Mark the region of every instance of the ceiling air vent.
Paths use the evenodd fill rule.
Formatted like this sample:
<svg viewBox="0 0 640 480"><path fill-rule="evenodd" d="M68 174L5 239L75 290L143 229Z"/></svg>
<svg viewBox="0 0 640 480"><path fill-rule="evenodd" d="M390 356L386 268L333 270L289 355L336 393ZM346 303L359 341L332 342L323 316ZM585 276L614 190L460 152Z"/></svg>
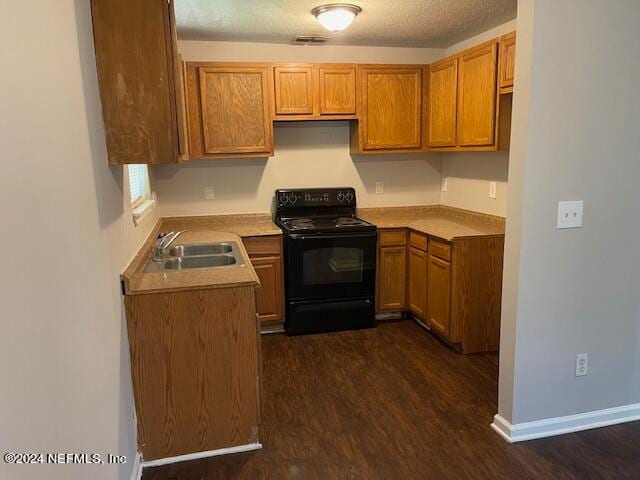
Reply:
<svg viewBox="0 0 640 480"><path fill-rule="evenodd" d="M298 44L321 44L326 42L330 38L325 36L309 35L302 35L296 37L293 43Z"/></svg>

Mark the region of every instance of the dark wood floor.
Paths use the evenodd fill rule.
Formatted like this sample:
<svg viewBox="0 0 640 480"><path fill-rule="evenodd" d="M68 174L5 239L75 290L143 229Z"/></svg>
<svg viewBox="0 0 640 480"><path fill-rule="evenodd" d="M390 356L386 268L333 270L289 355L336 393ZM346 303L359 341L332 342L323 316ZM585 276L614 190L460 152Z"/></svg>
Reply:
<svg viewBox="0 0 640 480"><path fill-rule="evenodd" d="M512 445L508 445L488 427L497 409L497 354L459 355L447 348L411 321L383 323L373 330L298 337L275 335L263 337L264 414L261 438L264 448L255 452L208 459L144 470L143 480L262 479L626 479L640 478L640 422Z"/></svg>

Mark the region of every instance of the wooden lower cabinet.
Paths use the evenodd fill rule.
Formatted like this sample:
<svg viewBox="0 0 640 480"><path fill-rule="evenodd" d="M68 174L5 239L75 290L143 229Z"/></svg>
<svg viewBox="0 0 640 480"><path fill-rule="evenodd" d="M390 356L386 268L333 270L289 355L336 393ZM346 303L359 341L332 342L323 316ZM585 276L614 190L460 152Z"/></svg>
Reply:
<svg viewBox="0 0 640 480"><path fill-rule="evenodd" d="M256 310L261 326L272 326L284 323L284 286L283 263L283 247L281 234L276 236L248 237L243 239L243 243L248 253L252 265L259 279L261 284L256 290Z"/></svg>
<svg viewBox="0 0 640 480"><path fill-rule="evenodd" d="M409 311L422 320L426 320L427 314L427 277L428 257L427 252L412 246L408 249L409 276L407 288L408 292L408 305Z"/></svg>
<svg viewBox="0 0 640 480"><path fill-rule="evenodd" d="M451 283L451 264L432 255L429 255L428 262L428 286L427 291L428 313L428 324L433 328L449 339L450 333L450 319Z"/></svg>
<svg viewBox="0 0 640 480"><path fill-rule="evenodd" d="M216 289L133 295L125 295L125 300L133 386L136 407L139 449L145 460L153 460L259 442L258 429L260 419L259 358L258 328L256 318L254 285Z"/></svg>
<svg viewBox="0 0 640 480"><path fill-rule="evenodd" d="M283 322L283 288L282 257L257 257L251 259L251 263L259 278L261 284L260 288L256 289L256 306L258 317L262 325L266 325Z"/></svg>
<svg viewBox="0 0 640 480"><path fill-rule="evenodd" d="M405 287L406 281L406 246L400 247L382 247L379 254L378 305L378 311L394 311L406 309L406 291Z"/></svg>
<svg viewBox="0 0 640 480"><path fill-rule="evenodd" d="M420 233L403 229L380 229L379 236L377 294L377 312L399 312L408 311L424 322L438 335L464 353L498 350L500 324L504 235L455 239L449 242Z"/></svg>
<svg viewBox="0 0 640 480"><path fill-rule="evenodd" d="M401 311L406 309L407 250L406 243L406 229L390 229L388 230L379 230L378 239L379 246L378 255L376 307L378 312L391 311Z"/></svg>

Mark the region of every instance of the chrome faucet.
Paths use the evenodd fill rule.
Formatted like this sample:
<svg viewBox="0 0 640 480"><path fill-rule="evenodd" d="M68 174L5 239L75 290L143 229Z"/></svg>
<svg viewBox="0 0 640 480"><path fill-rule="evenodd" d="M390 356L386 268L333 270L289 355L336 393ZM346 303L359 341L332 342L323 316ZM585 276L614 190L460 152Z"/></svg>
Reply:
<svg viewBox="0 0 640 480"><path fill-rule="evenodd" d="M154 252L153 261L156 262L160 262L163 260L163 256L166 249L176 240L178 236L185 232L187 230L181 230L179 231L173 231L166 233L160 234L156 240L156 244Z"/></svg>

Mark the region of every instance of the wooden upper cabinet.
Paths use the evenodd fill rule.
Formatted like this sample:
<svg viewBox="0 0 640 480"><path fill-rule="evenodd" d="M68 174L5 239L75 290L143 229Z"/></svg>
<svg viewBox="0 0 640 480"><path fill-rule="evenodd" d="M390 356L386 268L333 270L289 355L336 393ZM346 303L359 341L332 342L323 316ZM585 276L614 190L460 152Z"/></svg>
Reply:
<svg viewBox="0 0 640 480"><path fill-rule="evenodd" d="M355 119L357 113L356 90L356 67L351 64L277 64L273 66L274 89L275 120L281 121L296 120Z"/></svg>
<svg viewBox="0 0 640 480"><path fill-rule="evenodd" d="M249 156L269 156L273 151L273 136L271 114L271 93L270 68L264 64L191 63L187 64L187 102L189 129L190 158Z"/></svg>
<svg viewBox="0 0 640 480"><path fill-rule="evenodd" d="M429 147L452 147L456 145L457 90L458 82L458 58L452 58L431 65L430 70L429 120L428 137Z"/></svg>
<svg viewBox="0 0 640 480"><path fill-rule="evenodd" d="M504 88L513 87L514 83L515 61L516 37L516 32L512 32L501 37L500 42L500 60L499 87Z"/></svg>
<svg viewBox="0 0 640 480"><path fill-rule="evenodd" d="M457 127L458 143L461 147L470 146L490 146L495 144L496 96L497 52L497 42L491 42L470 51L459 58L458 114Z"/></svg>
<svg viewBox="0 0 640 480"><path fill-rule="evenodd" d="M362 103L360 123L360 148L364 150L371 150L420 149L422 145L422 113L423 99L422 76L423 68L402 67L392 68L365 67L360 69L361 99Z"/></svg>
<svg viewBox="0 0 640 480"><path fill-rule="evenodd" d="M356 71L355 67L341 67L335 68L319 66L318 70L319 76L319 92L320 96L319 113L322 115L356 115Z"/></svg>
<svg viewBox="0 0 640 480"><path fill-rule="evenodd" d="M178 120L177 103L180 93L180 78L176 64L175 27L172 1L144 0L133 2L126 0L92 0L91 5L97 68L109 164L143 163L147 164L177 163L180 148L178 131L182 124ZM144 52L144 61L141 61L140 52Z"/></svg>
<svg viewBox="0 0 640 480"><path fill-rule="evenodd" d="M285 67L274 67L275 99L275 111L276 115L312 115L314 111L313 67L309 65L307 66Z"/></svg>

